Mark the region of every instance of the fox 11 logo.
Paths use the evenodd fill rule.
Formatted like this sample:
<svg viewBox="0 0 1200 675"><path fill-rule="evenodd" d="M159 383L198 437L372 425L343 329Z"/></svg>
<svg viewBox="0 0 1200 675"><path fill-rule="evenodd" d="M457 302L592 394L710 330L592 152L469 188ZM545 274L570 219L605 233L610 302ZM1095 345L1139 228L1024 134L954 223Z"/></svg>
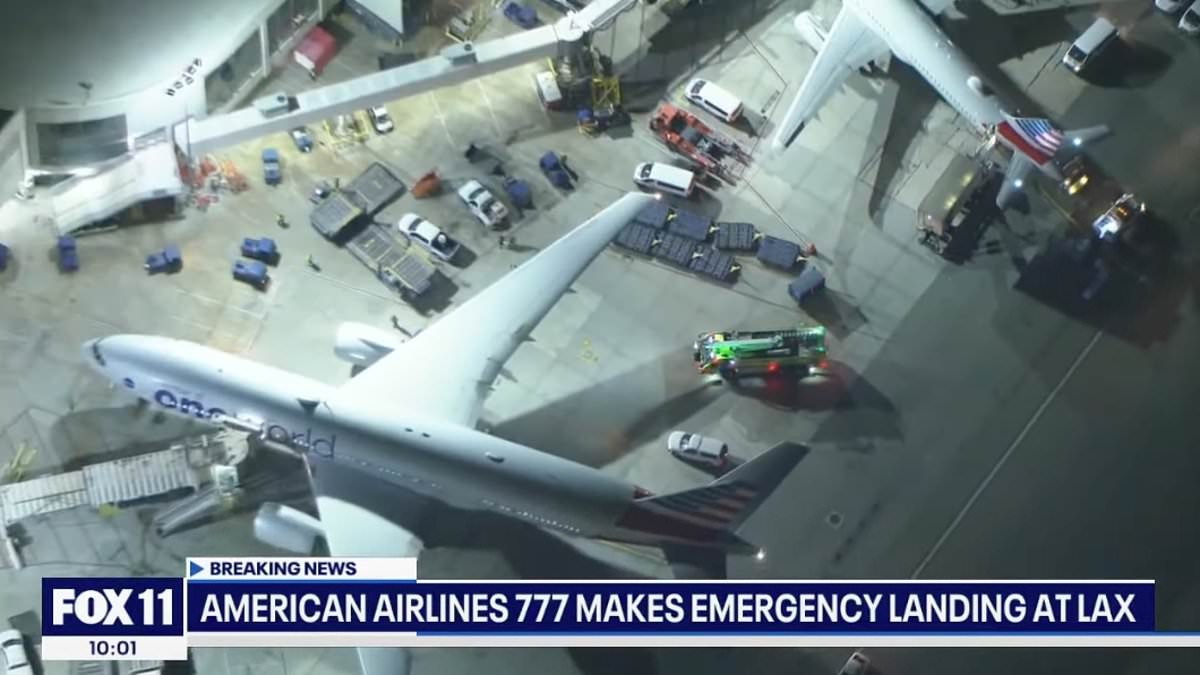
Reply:
<svg viewBox="0 0 1200 675"><path fill-rule="evenodd" d="M47 577L42 580L42 611L43 635L91 635L116 636L183 635L182 580L177 578L75 578Z"/></svg>

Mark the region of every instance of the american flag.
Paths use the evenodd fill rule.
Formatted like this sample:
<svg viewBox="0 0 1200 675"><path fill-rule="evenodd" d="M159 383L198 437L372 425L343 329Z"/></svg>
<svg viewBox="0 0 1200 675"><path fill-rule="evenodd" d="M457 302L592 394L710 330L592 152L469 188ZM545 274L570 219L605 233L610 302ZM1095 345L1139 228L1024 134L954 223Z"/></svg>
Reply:
<svg viewBox="0 0 1200 675"><path fill-rule="evenodd" d="M1043 118L1011 117L1011 121L1025 139L1051 155L1057 153L1064 139L1063 133L1057 129L1047 120Z"/></svg>

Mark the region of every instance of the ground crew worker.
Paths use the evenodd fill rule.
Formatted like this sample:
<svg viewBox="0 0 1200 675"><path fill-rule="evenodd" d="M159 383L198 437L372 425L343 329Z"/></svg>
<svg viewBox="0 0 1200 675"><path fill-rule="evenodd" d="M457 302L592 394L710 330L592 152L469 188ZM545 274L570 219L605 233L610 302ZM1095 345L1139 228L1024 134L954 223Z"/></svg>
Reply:
<svg viewBox="0 0 1200 675"><path fill-rule="evenodd" d="M286 228L287 224L286 220L283 214L279 213L277 216L277 225L282 228Z"/></svg>
<svg viewBox="0 0 1200 675"><path fill-rule="evenodd" d="M315 271L320 271L320 268L311 254L307 256L307 265Z"/></svg>

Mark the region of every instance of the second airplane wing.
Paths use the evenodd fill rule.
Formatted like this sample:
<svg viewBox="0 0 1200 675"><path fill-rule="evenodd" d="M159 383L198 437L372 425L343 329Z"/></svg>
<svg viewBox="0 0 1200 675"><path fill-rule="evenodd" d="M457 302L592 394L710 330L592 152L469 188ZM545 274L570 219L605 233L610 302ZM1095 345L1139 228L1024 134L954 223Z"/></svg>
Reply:
<svg viewBox="0 0 1200 675"><path fill-rule="evenodd" d="M480 415L481 405L504 364L592 260L609 244L619 231L656 198L630 192L473 297L345 384L326 402L334 409L361 401L389 401L400 407L471 427Z"/></svg>
<svg viewBox="0 0 1200 675"><path fill-rule="evenodd" d="M824 33L817 17L810 12L802 12L795 18L795 27L805 41L818 50L816 57L772 140L772 148L780 150L789 146L802 128L817 112L828 98L854 70L889 52L887 45L856 17L853 12L841 9L828 33Z"/></svg>

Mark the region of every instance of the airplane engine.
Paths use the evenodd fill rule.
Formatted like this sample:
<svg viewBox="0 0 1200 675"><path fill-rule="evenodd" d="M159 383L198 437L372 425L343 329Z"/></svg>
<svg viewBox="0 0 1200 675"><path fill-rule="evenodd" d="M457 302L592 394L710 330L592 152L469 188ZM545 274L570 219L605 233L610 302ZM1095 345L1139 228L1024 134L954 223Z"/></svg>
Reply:
<svg viewBox="0 0 1200 675"><path fill-rule="evenodd" d="M398 347L403 342L395 334L366 325L352 322L343 322L337 328L334 350L338 358L361 367L368 367Z"/></svg>
<svg viewBox="0 0 1200 675"><path fill-rule="evenodd" d="M812 11L803 11L798 14L794 20L793 25L802 40L814 50L819 52L826 42L827 30L822 19Z"/></svg>
<svg viewBox="0 0 1200 675"><path fill-rule="evenodd" d="M294 508L276 503L267 502L260 506L254 521L254 536L260 541L290 552L303 555L312 555L318 539L325 535L319 520Z"/></svg>

